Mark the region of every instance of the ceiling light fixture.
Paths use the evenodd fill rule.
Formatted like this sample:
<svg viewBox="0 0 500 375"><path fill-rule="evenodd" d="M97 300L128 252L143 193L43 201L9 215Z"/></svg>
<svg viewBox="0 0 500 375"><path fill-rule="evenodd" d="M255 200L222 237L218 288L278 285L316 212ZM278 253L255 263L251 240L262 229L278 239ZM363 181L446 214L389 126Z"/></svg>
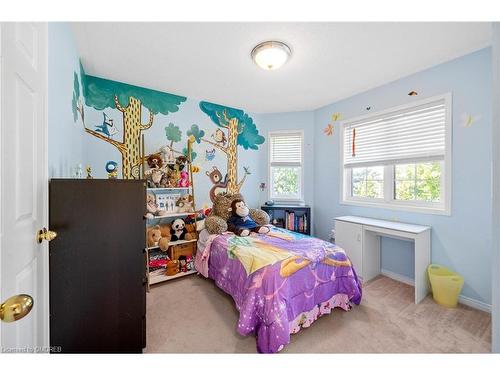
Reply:
<svg viewBox="0 0 500 375"><path fill-rule="evenodd" d="M284 65L291 55L291 50L285 43L277 41L267 41L261 43L254 47L251 53L251 57L257 65L263 69L268 70L274 70Z"/></svg>

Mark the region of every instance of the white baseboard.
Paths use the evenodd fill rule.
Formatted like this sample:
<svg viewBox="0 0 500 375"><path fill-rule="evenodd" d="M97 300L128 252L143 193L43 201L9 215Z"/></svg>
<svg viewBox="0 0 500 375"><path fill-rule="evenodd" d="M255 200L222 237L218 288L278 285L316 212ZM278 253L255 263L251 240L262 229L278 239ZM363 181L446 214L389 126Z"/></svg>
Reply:
<svg viewBox="0 0 500 375"><path fill-rule="evenodd" d="M459 297L459 301L460 303L476 309L491 313L492 308L491 304L489 304L461 295Z"/></svg>
<svg viewBox="0 0 500 375"><path fill-rule="evenodd" d="M466 296L460 295L459 298L459 303L476 309L490 313L492 308L491 305ZM383 269L381 269L381 274L385 276L403 283L409 285L414 286L414 280L406 276L402 275Z"/></svg>
<svg viewBox="0 0 500 375"><path fill-rule="evenodd" d="M409 285L414 286L414 280L406 276L395 273L394 272L383 269L381 269L381 274L385 276L403 283Z"/></svg>

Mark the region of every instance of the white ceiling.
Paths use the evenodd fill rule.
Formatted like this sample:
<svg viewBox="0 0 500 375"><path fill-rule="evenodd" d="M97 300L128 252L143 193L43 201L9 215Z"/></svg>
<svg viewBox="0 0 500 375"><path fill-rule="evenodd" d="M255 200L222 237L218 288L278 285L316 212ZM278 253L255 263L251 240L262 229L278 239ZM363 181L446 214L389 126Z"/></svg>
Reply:
<svg viewBox="0 0 500 375"><path fill-rule="evenodd" d="M73 28L83 64L88 74L244 109L251 112L279 112L311 110L490 45L491 41L491 23L189 23L74 23ZM250 58L251 49L260 42L272 39L285 41L292 48L292 58L282 68L275 71L265 71L257 67Z"/></svg>

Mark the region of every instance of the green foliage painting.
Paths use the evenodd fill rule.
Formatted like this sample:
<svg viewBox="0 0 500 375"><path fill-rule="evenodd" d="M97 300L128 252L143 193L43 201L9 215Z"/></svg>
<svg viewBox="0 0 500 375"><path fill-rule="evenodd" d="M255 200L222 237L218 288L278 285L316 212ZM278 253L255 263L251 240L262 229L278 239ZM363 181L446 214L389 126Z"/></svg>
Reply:
<svg viewBox="0 0 500 375"><path fill-rule="evenodd" d="M199 129L198 125L194 124L192 126L191 124L191 129L187 131L187 136L193 136L195 140L199 145L201 141L205 134L205 131L200 129Z"/></svg>
<svg viewBox="0 0 500 375"><path fill-rule="evenodd" d="M241 146L245 149L250 149L257 150L259 145L264 143L265 138L259 134L252 118L242 110L226 107L216 104L202 101L200 104L200 109L209 116L212 121L221 128L226 129L227 133L227 147L225 144L226 136L223 137L224 141L213 142L206 139L202 139L203 141L211 144L220 151L224 152L227 158L227 193L232 194L239 193L240 189L246 178L247 174L246 172L241 181L238 181L237 172L237 145Z"/></svg>
<svg viewBox="0 0 500 375"><path fill-rule="evenodd" d="M75 71L74 73L73 82L74 86L73 87L72 106L72 109L74 122L78 121L78 113L80 113L83 122L83 102L81 99L81 93L79 80L78 75Z"/></svg>
<svg viewBox="0 0 500 375"><path fill-rule="evenodd" d="M180 105L187 98L158 91L92 76L86 75L81 64L81 70L80 77L85 104L97 110L103 110L107 108L115 108L122 113L123 121L123 141L118 141L85 127L86 132L116 147L122 155L122 174L124 179L139 178L139 168L141 164L140 147L140 140L141 132L150 128L153 124L154 116L160 113L165 115L178 111ZM149 119L146 124L142 124L142 111L143 105L149 112Z"/></svg>
<svg viewBox="0 0 500 375"><path fill-rule="evenodd" d="M170 144L170 148L172 148L173 144L181 141L182 135L182 133L178 126L176 126L172 123L169 123L169 125L165 127L165 132L167 139L171 142Z"/></svg>
<svg viewBox="0 0 500 375"><path fill-rule="evenodd" d="M191 156L190 160L193 161L194 161L197 156L197 153L195 151L191 150ZM187 156L185 157L189 158L188 153L188 151L186 147L184 147L182 152L184 156Z"/></svg>

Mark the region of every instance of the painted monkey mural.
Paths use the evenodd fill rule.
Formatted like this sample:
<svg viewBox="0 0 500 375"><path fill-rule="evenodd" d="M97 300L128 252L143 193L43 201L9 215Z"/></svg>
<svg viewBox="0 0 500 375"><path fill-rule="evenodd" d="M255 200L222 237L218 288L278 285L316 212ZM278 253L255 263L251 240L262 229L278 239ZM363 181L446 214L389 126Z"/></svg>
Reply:
<svg viewBox="0 0 500 375"><path fill-rule="evenodd" d="M222 129L218 129L224 134L214 134L215 142L205 139L201 140L207 142L225 154L227 158L227 183L226 190L228 194L235 194L239 192L248 174L247 168L242 179L238 182L238 145L246 149L250 149L257 150L259 145L264 143L264 137L260 135L251 117L241 110L236 109L202 101L200 105L201 110L210 117L213 122ZM225 129L227 132L227 137L224 133ZM224 139L224 145L222 144ZM227 143L227 146L223 146Z"/></svg>
<svg viewBox="0 0 500 375"><path fill-rule="evenodd" d="M148 129L153 125L154 116L159 113L166 115L177 111L180 105L187 98L170 94L91 76L85 74L84 69L80 65L80 77L85 105L101 111L107 108L116 109L122 113L123 135L121 142L100 132L86 127L82 109L81 118L86 132L116 147L122 156L122 178L127 179L139 178L139 168L141 164L140 145L141 132ZM148 120L144 125L142 121L142 110L144 106L149 112ZM79 97L73 102L78 103Z"/></svg>

